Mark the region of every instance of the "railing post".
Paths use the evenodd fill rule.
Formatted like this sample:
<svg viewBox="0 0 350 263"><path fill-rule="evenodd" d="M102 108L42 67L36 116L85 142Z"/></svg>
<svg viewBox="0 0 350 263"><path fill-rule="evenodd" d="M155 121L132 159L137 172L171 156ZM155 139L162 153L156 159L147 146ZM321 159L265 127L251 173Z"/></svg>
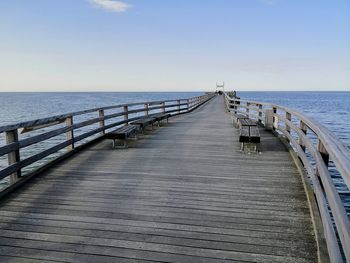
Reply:
<svg viewBox="0 0 350 263"><path fill-rule="evenodd" d="M286 112L286 119L290 121L292 120L291 115L289 112ZM285 126L286 124L286 130L289 134L291 132L291 128L290 127L286 122Z"/></svg>
<svg viewBox="0 0 350 263"><path fill-rule="evenodd" d="M165 102L162 102L161 105L162 113L164 114L166 111Z"/></svg>
<svg viewBox="0 0 350 263"><path fill-rule="evenodd" d="M7 144L14 143L18 142L18 131L16 128L15 130L11 130L6 132L6 142ZM8 164L10 165L20 162L20 152L18 147L15 151L8 153ZM16 182L21 176L21 169L18 169L16 172L10 175L10 184L12 184Z"/></svg>
<svg viewBox="0 0 350 263"><path fill-rule="evenodd" d="M285 122L285 126L287 133L289 133L290 135L291 131L291 127L286 123L288 122ZM290 120L292 120L292 116L291 113L287 112L286 113L286 120L292 121ZM287 139L288 141L290 140L288 139Z"/></svg>
<svg viewBox="0 0 350 263"><path fill-rule="evenodd" d="M71 144L67 146L67 150L70 151L74 149L74 133L72 125L73 127L73 116L71 116L66 118L65 123L67 127L71 127L71 129L70 130L66 132L66 137L67 141L72 140Z"/></svg>
<svg viewBox="0 0 350 263"><path fill-rule="evenodd" d="M266 109L265 114L265 129L268 130L273 130L274 119L273 117L274 113L273 115L273 109Z"/></svg>
<svg viewBox="0 0 350 263"><path fill-rule="evenodd" d="M246 110L247 115L249 118L250 108L250 102L246 102L246 107L247 105Z"/></svg>
<svg viewBox="0 0 350 263"><path fill-rule="evenodd" d="M233 105L234 109L234 113L237 114L238 106L237 107L238 103L238 100L234 99L233 101L234 107Z"/></svg>
<svg viewBox="0 0 350 263"><path fill-rule="evenodd" d="M318 150L320 153L324 162L328 168L329 160L329 155L321 140L319 138L318 140L318 144L317 146Z"/></svg>
<svg viewBox="0 0 350 263"><path fill-rule="evenodd" d="M126 121L125 125L129 125L128 124L127 120L129 119L128 112L128 106L126 105L123 107L124 111L124 121Z"/></svg>
<svg viewBox="0 0 350 263"><path fill-rule="evenodd" d="M105 122L104 115L105 117L104 110L100 109L99 112L99 119L100 117L99 124L100 128L102 128L101 135L105 135L105 128L104 130L105 124Z"/></svg>
<svg viewBox="0 0 350 263"><path fill-rule="evenodd" d="M300 121L300 128L306 136L307 133L307 130L308 128L306 124L301 120ZM305 148L305 144L302 138L299 135L299 144L304 152L305 152L306 146Z"/></svg>
<svg viewBox="0 0 350 263"><path fill-rule="evenodd" d="M180 114L180 104L181 104L180 100L177 100L177 113Z"/></svg>
<svg viewBox="0 0 350 263"><path fill-rule="evenodd" d="M263 114L262 113L263 105L262 104L258 104L259 111L258 114L259 117L258 122L261 123L262 123L262 118Z"/></svg>
<svg viewBox="0 0 350 263"><path fill-rule="evenodd" d="M275 107L273 107L273 130L279 129L278 128L278 120L277 116L274 115L277 113L277 108Z"/></svg>
<svg viewBox="0 0 350 263"><path fill-rule="evenodd" d="M149 104L147 103L145 104L144 105L144 115L147 116L149 115Z"/></svg>

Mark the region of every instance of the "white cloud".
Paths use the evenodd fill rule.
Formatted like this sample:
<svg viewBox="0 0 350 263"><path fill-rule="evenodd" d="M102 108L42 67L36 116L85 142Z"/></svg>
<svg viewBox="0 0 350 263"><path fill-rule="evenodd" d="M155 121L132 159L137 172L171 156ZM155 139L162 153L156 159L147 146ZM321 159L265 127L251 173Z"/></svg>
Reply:
<svg viewBox="0 0 350 263"><path fill-rule="evenodd" d="M116 12L125 12L132 7L131 5L121 1L113 0L89 0L90 2L99 7L109 11Z"/></svg>

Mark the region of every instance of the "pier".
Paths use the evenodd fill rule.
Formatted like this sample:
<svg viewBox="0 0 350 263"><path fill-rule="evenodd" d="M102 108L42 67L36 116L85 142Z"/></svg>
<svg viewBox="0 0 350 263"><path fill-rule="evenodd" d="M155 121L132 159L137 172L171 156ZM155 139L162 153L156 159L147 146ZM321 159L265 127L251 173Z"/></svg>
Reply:
<svg viewBox="0 0 350 263"><path fill-rule="evenodd" d="M277 105L242 100L226 95L209 94L194 98L120 105L83 111L0 127L0 132L6 136L6 144L0 147L0 155L8 155L8 166L0 171L0 179L9 179L9 186L0 193L0 262L7 262L237 262L343 262L350 259L350 224L343 205L329 176L328 163L333 161L348 187L350 183L350 152L321 125L297 112ZM115 149L105 135L117 128L145 117L150 117L154 113L170 113L169 123L158 123L154 129L148 128L135 139L130 140L128 149ZM232 124L232 114L243 114L257 122L261 138L258 151L242 151L239 141L239 129ZM26 159L21 157L21 149L56 136L64 136L64 141ZM56 153L60 153L51 160L33 171L23 174L23 168ZM310 131L317 135L317 146L313 145L307 135ZM82 134L76 135L75 130L91 125L96 125ZM76 122L74 117L95 114L87 120ZM306 152L313 156L314 163L308 160ZM20 139L21 133L34 135ZM300 126L294 123L292 118L298 118ZM36 132L47 128L51 129L40 134ZM292 132L299 136L296 140Z"/></svg>

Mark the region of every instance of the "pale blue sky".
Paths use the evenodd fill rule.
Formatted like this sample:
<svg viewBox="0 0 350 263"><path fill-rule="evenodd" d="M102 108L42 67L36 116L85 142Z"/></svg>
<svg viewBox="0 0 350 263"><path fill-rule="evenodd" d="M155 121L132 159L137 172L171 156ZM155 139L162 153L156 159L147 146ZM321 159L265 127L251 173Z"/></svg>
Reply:
<svg viewBox="0 0 350 263"><path fill-rule="evenodd" d="M227 89L250 90L350 90L350 1L346 0L127 0L120 1L103 0L0 0L0 91L182 91L209 90L215 88L216 81L225 81Z"/></svg>

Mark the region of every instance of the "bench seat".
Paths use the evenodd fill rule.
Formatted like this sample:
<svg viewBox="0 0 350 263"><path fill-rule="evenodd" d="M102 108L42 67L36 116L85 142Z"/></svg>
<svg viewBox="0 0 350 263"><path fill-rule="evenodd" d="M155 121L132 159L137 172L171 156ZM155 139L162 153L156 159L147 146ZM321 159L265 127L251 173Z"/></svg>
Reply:
<svg viewBox="0 0 350 263"><path fill-rule="evenodd" d="M244 126L240 128L239 142L243 143L248 142L249 142L249 137L250 131L249 133L249 128L248 126Z"/></svg>
<svg viewBox="0 0 350 263"><path fill-rule="evenodd" d="M241 114L237 114L233 113L231 114L232 118L232 121L233 125L237 127L239 124L239 120L244 119L250 119L245 115Z"/></svg>
<svg viewBox="0 0 350 263"><path fill-rule="evenodd" d="M254 120L245 118L246 119L239 119L238 122L239 127L246 126L257 126L256 120L255 122Z"/></svg>
<svg viewBox="0 0 350 263"><path fill-rule="evenodd" d="M257 126L241 126L240 130L239 141L241 144L241 148L243 151L246 143L250 143L255 144L255 152L257 149L257 145L260 144L260 134L259 130Z"/></svg>
<svg viewBox="0 0 350 263"><path fill-rule="evenodd" d="M118 147L116 143L117 140L123 140L123 145L120 147L124 148L128 148L128 139L132 137L133 137L137 138L137 134L139 130L140 129L136 126L135 126L127 125L129 126L124 126L117 129L113 131L106 134L106 138L108 139L112 139L113 141L113 148L117 148Z"/></svg>
<svg viewBox="0 0 350 263"><path fill-rule="evenodd" d="M132 122L130 124L134 126L138 126L140 127L143 132L144 130L148 125L152 125L152 130L153 128L153 124L158 120L154 117L144 117L146 118L142 118Z"/></svg>
<svg viewBox="0 0 350 263"><path fill-rule="evenodd" d="M156 122L157 120L159 127L160 125L162 122L162 121L166 119L166 120L168 124L168 120L170 116L171 118L171 114L165 113L158 113L151 116L155 118L156 118Z"/></svg>
<svg viewBox="0 0 350 263"><path fill-rule="evenodd" d="M260 133L258 127L254 126L250 126L249 129L250 133L249 135L251 144L252 143L258 143L256 144L260 143Z"/></svg>

